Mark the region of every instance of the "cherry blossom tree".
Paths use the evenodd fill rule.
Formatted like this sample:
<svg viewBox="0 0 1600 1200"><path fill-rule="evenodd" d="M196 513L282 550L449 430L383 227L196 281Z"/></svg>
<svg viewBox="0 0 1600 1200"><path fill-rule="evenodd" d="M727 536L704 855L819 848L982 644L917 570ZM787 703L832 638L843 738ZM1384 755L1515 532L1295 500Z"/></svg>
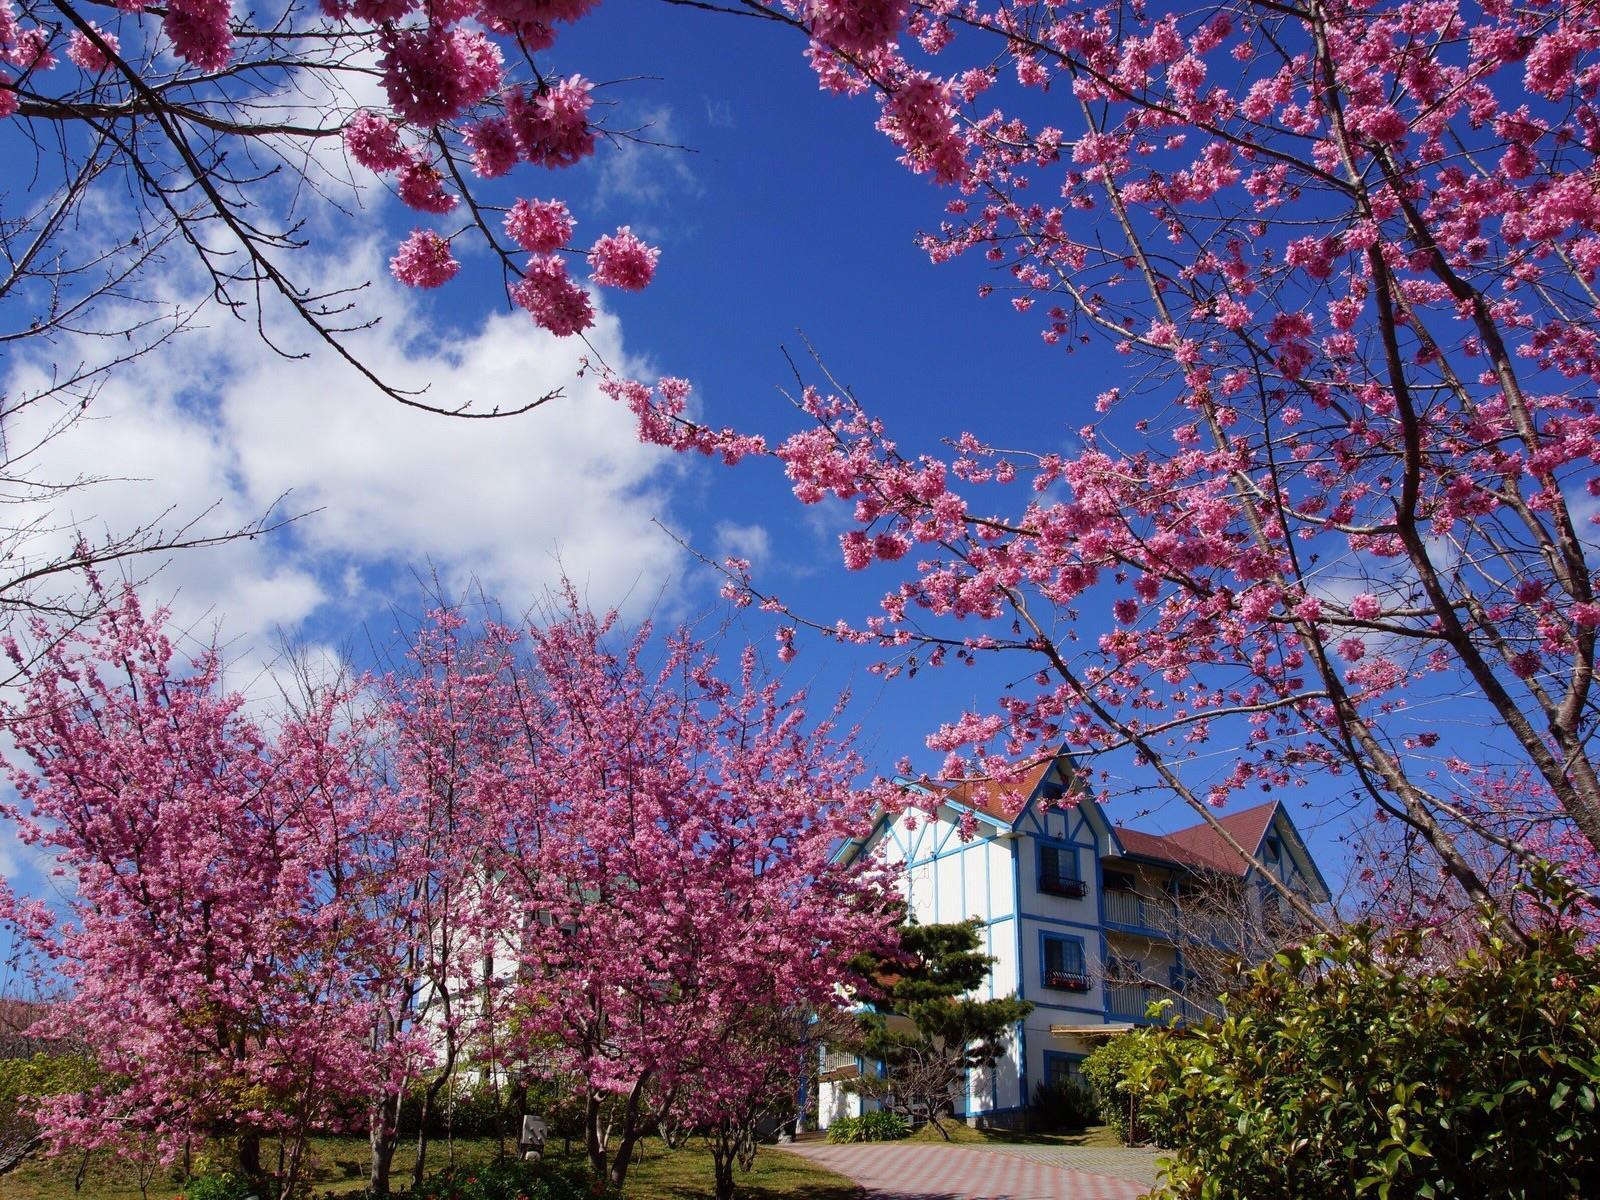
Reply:
<svg viewBox="0 0 1600 1200"><path fill-rule="evenodd" d="M638 290L653 277L658 254L624 227L583 247L573 244L574 222L560 201L528 197L507 206L485 184L520 170L566 168L593 154L604 139L641 138L639 130L606 129L590 79L551 71L548 58L562 26L585 16L596 0L476 0L439 4L407 0L327 0L236 12L228 0L191 0L158 8L134 1L107 7L67 0L6 0L0 18L0 131L13 164L33 158L34 183L15 185L0 208L0 303L10 315L8 340L56 343L90 332L148 345L182 327L193 314L155 276L176 267L198 269L210 301L257 324L263 336L298 357L270 322L283 311L397 402L442 412L419 391L378 377L351 347L348 335L368 323L356 306L361 277L316 284L294 259L310 242L312 205L348 203L354 187L382 181L423 223L396 247L389 267L410 287L436 288L456 275L458 239L481 238L504 273L509 299L557 335L581 333L593 322L592 302L567 265L586 253L591 279L603 286ZM120 348L100 361L56 373L43 392L80 398L130 353ZM461 417L507 415L466 409L448 410Z"/></svg>
<svg viewBox="0 0 1600 1200"><path fill-rule="evenodd" d="M364 361L357 333L377 320L359 301L371 279L351 266L350 242L367 236L360 208L367 193L390 191L414 214L417 227L387 254L392 275L408 287L437 288L456 275L462 242L479 240L503 278L500 298L558 336L580 335L595 319L585 277L604 289L639 290L652 280L659 254L627 229L586 231L580 242L553 175L611 143L648 140L648 131L609 124L596 82L552 66L558 30L588 13L595 0L495 0L424 4L416 0L288 0L256 10L221 0L140 1L4 0L0 4L0 154L8 166L0 192L0 340L12 369L0 394L0 473L8 485L1 500L20 514L0 530L0 622L17 610L89 614L80 595L58 585L84 563L116 563L268 532L288 517L271 506L254 520L220 525L209 512L169 512L140 527L97 533L74 525L65 498L96 480L39 466L45 446L91 411L103 386L131 363L220 311L236 318L287 360L325 352L345 360L358 378L404 406L466 418L509 416L512 412L430 400L426 380L387 379ZM514 406L523 413L559 396L559 388Z"/></svg>
<svg viewBox="0 0 1600 1200"><path fill-rule="evenodd" d="M245 714L242 698L221 689L219 656L209 650L187 664L177 656L161 611L146 615L130 588L113 597L94 626L54 638L2 715L19 751L7 772L20 800L3 811L23 840L48 854L73 888L55 907L17 897L0 884L4 919L70 990L70 1000L50 1006L40 1032L84 1048L99 1069L99 1084L40 1102L39 1121L52 1146L83 1151L148 1138L167 1162L203 1137L233 1139L243 1171L262 1179L262 1137L276 1134L280 1149L274 1175L292 1190L310 1132L340 1125L345 1104L374 1092L386 1062L368 1043L371 1019L365 982L355 968L362 935L343 896L340 831L351 803L332 696L271 732ZM8 638L5 649L20 663L22 655Z"/></svg>
<svg viewBox="0 0 1600 1200"><path fill-rule="evenodd" d="M1591 849L1600 843L1600 777L1594 755L1595 539L1600 222L1593 163L1600 146L1600 22L1587 4L1407 0L1200 4L1172 12L1134 0L1045 8L1030 4L818 0L777 5L777 17L804 30L822 88L867 102L907 167L944 191L944 216L920 241L935 262L974 256L994 269L979 295L1006 300L1066 356L1100 340L1126 364L1061 413L1066 449L997 447L976 428L935 447L905 448L868 407L823 372L794 398L808 426L779 444L690 420L684 381L610 381L648 440L727 458L776 457L804 504L835 497L854 506L840 542L845 566L891 574L879 613L850 621L794 612L778 638L792 653L797 630L887 649L886 672L1001 654L1036 664L1035 684L948 723L929 738L949 777L996 775L1059 744L1109 775L1112 754L1215 825L1215 810L1246 790L1309 786L1401 821L1470 901L1492 902L1493 890L1450 831L1482 822L1451 800L1448 763L1460 758L1540 790ZM730 594L787 609L732 562Z"/></svg>
<svg viewBox="0 0 1600 1200"><path fill-rule="evenodd" d="M884 792L855 788L863 765L832 719L808 725L800 696L785 696L777 681L761 679L754 653L746 650L732 681L719 675L717 659L685 630L671 636L659 664L650 664L650 628L624 638L613 615L596 618L569 598L558 619L531 632L531 665L523 679L524 747L506 766L510 777L482 902L500 920L493 999L508 1061L581 1079L588 1155L594 1171L621 1186L638 1139L666 1112L693 1127L744 1101L771 1075L771 1056L794 1053L772 1037L748 1038L748 1053L730 1054L754 1013L791 1013L837 1006L850 957L892 936L880 867L833 861L842 838L859 835Z"/></svg>

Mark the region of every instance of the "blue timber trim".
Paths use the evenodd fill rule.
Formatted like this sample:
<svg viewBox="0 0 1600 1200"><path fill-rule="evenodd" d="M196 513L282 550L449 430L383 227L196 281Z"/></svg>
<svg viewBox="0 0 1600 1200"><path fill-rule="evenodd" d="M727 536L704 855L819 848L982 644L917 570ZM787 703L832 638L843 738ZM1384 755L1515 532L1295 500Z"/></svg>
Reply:
<svg viewBox="0 0 1600 1200"><path fill-rule="evenodd" d="M1104 1017L1103 1011L1096 1008L1045 1001L1035 1000L1031 1002L1035 1010L1044 1009L1076 1013L1097 1017Z"/></svg>
<svg viewBox="0 0 1600 1200"><path fill-rule="evenodd" d="M1013 895L1013 912L1018 918L1015 922L1015 956L1018 1000L1026 999L1025 962L1022 950L1022 919L1020 860L1020 839L1012 839L1011 846ZM1018 1050L1018 1090L1019 1106L1025 1106L1030 1095L1028 1083L1028 1055L1025 1020L1019 1020L1016 1024L1016 1034Z"/></svg>
<svg viewBox="0 0 1600 1200"><path fill-rule="evenodd" d="M1096 905L1099 924L1098 937L1102 988L1102 1020L1107 1023L1111 1022L1109 990L1105 985L1105 966L1109 957L1109 947L1106 930L1105 909L1104 867L1102 859L1096 853L1095 858L1095 871Z"/></svg>
<svg viewBox="0 0 1600 1200"><path fill-rule="evenodd" d="M1026 912L1020 915L1029 920L1091 931L1099 929L1097 925L1087 922L1057 917L1048 916L1031 912Z"/></svg>

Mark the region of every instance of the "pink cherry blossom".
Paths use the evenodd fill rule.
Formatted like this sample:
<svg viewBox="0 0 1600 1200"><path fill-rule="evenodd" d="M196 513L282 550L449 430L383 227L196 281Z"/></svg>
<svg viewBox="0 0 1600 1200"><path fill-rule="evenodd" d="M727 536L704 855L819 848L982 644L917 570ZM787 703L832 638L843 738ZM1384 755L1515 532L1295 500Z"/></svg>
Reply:
<svg viewBox="0 0 1600 1200"><path fill-rule="evenodd" d="M594 323L594 311L588 295L568 274L565 262L557 254L534 255L524 269L522 280L510 288L513 301L531 314L536 324L559 336L568 336L583 332Z"/></svg>
<svg viewBox="0 0 1600 1200"><path fill-rule="evenodd" d="M541 201L522 199L516 202L506 214L504 225L507 235L521 248L535 254L549 254L564 247L571 238L575 223L565 204L558 200Z"/></svg>
<svg viewBox="0 0 1600 1200"><path fill-rule="evenodd" d="M74 30L69 38L66 54L69 60L86 71L97 72L104 70L111 64L105 49L80 31ZM112 53L119 52L120 46L117 37L113 34L96 28L95 33L99 40Z"/></svg>
<svg viewBox="0 0 1600 1200"><path fill-rule="evenodd" d="M411 162L411 154L403 147L397 127L381 114L372 110L361 110L345 125L344 136L346 147L357 162L371 170L382 173L393 171Z"/></svg>
<svg viewBox="0 0 1600 1200"><path fill-rule="evenodd" d="M623 226L613 234L601 236L589 250L588 259L595 283L635 291L644 289L652 280L660 252L634 235L629 227Z"/></svg>
<svg viewBox="0 0 1600 1200"><path fill-rule="evenodd" d="M390 262L390 269L395 278L407 286L426 289L441 286L455 276L459 269L459 264L451 253L450 243L436 233L417 229L403 242Z"/></svg>

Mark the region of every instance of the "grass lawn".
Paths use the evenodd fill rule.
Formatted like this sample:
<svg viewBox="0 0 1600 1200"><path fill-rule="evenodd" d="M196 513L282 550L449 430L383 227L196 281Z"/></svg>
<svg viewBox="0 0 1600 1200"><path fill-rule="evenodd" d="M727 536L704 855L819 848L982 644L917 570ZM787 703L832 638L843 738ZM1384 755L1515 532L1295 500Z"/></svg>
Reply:
<svg viewBox="0 0 1600 1200"><path fill-rule="evenodd" d="M81 1190L73 1190L77 1160L33 1161L0 1178L0 1200L171 1200L180 1190L171 1176L160 1172L141 1189L136 1169L104 1156L95 1156L85 1174ZM655 1139L646 1143L630 1172L626 1192L630 1200L691 1200L712 1195L712 1167L709 1153L694 1145L674 1152ZM736 1173L740 1194L753 1200L778 1200L789 1197L822 1200L851 1200L857 1191L850 1181L775 1148L762 1147L750 1174ZM312 1141L312 1194L317 1197L357 1196L363 1192L368 1151L364 1138L325 1138ZM454 1149L458 1162L488 1161L496 1155L494 1141L458 1141ZM414 1155L403 1146L396 1156L394 1175L397 1185L407 1183ZM442 1167L447 1161L446 1147L441 1144L429 1148L429 1164Z"/></svg>
<svg viewBox="0 0 1600 1200"><path fill-rule="evenodd" d="M1121 1143L1109 1126L1102 1125L1092 1126L1080 1131L1067 1133L1026 1132L1001 1129L976 1129L959 1122L947 1122L945 1126L950 1135L949 1142L967 1144L1033 1144L1087 1147L1121 1147ZM945 1140L932 1125L924 1125L911 1135L909 1140L940 1143Z"/></svg>

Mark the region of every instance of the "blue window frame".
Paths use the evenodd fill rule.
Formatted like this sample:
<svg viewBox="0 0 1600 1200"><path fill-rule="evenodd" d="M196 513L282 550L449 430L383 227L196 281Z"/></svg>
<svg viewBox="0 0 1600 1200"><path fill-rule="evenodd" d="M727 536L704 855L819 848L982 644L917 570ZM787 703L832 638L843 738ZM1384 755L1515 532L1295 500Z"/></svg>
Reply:
<svg viewBox="0 0 1600 1200"><path fill-rule="evenodd" d="M1086 886L1079 870L1079 857L1077 847L1067 844L1038 840L1038 887L1040 892L1074 898L1083 897L1086 893Z"/></svg>
<svg viewBox="0 0 1600 1200"><path fill-rule="evenodd" d="M1085 1056L1047 1050L1043 1054L1043 1069L1044 1081L1047 1086L1056 1087L1070 1084L1082 1087L1087 1086L1087 1082L1081 1071L1081 1065Z"/></svg>
<svg viewBox="0 0 1600 1200"><path fill-rule="evenodd" d="M1041 982L1044 987L1058 990L1085 992L1090 991L1090 981L1087 973L1084 940L1078 936L1041 932L1040 962Z"/></svg>

